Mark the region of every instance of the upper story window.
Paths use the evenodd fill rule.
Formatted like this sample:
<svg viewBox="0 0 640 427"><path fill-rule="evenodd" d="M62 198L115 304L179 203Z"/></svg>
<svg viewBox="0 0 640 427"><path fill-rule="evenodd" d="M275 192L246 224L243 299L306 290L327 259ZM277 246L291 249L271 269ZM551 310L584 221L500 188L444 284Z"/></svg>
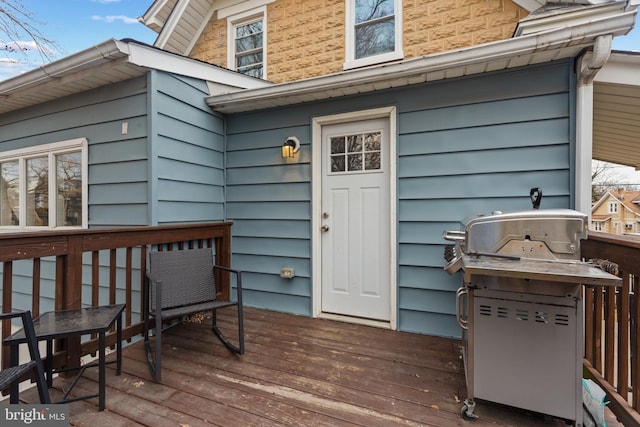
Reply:
<svg viewBox="0 0 640 427"><path fill-rule="evenodd" d="M86 227L87 219L87 153L87 140L82 138L62 142L8 152L0 153L0 227L4 229L21 229L69 227Z"/></svg>
<svg viewBox="0 0 640 427"><path fill-rule="evenodd" d="M401 0L347 0L346 62L344 68L353 68L402 58L402 37Z"/></svg>
<svg viewBox="0 0 640 427"><path fill-rule="evenodd" d="M266 75L265 65L266 63L266 34L265 21L266 9L263 7L258 9L233 16L228 17L229 52L228 65L233 69L244 74L255 77L265 79Z"/></svg>
<svg viewBox="0 0 640 427"><path fill-rule="evenodd" d="M617 213L618 211L618 203L616 202L609 202L608 207L608 213Z"/></svg>

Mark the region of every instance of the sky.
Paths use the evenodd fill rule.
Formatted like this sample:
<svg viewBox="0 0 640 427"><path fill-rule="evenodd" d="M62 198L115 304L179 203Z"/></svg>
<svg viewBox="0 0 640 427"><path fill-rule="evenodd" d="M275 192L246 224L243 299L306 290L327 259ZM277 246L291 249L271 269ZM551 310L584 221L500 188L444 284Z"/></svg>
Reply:
<svg viewBox="0 0 640 427"><path fill-rule="evenodd" d="M112 38L116 39L131 38L153 45L157 34L137 21L138 17L142 16L151 5L154 0L21 0L22 5L40 22L34 25L45 37L56 42L58 47L52 54L53 60L59 59L93 46ZM48 61L43 61L41 55L31 52L26 56L20 53L11 53L0 50L0 81L12 77L39 66ZM0 35L0 42L6 41Z"/></svg>

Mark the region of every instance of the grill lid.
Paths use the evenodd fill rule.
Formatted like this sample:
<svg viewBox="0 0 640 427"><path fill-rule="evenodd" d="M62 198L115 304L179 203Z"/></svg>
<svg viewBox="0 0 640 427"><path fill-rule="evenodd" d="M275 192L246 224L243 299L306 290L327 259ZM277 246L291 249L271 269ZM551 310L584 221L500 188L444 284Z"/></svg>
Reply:
<svg viewBox="0 0 640 427"><path fill-rule="evenodd" d="M462 248L465 253L498 253L535 258L551 258L578 259L580 251L580 240L587 238L588 216L580 212L567 209L551 209L547 210L533 210L477 216L463 222L465 229L465 237ZM510 242L535 242L527 246L518 243L517 248L511 247ZM540 244L544 244L547 248L541 248Z"/></svg>

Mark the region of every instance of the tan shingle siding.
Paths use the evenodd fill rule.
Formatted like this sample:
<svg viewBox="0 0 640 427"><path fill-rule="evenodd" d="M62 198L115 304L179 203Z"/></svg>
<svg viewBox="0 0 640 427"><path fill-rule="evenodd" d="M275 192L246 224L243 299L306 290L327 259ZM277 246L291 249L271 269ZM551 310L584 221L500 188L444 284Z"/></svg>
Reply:
<svg viewBox="0 0 640 427"><path fill-rule="evenodd" d="M345 60L345 0L279 0L267 5L267 78L275 82L283 82L318 76L342 71ZM403 0L403 52L407 59L509 38L512 34L518 21L528 13L510 0ZM207 26L190 55L195 58L227 67L227 28L226 19L218 20L213 19Z"/></svg>

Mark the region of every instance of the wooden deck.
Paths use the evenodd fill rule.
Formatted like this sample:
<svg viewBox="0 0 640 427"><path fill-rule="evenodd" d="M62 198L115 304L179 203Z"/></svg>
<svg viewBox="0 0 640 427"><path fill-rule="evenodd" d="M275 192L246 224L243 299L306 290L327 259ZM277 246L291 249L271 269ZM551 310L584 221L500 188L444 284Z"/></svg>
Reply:
<svg viewBox="0 0 640 427"><path fill-rule="evenodd" d="M459 412L466 393L458 341L246 308L246 355L233 356L209 330L210 319L206 319L201 323L186 323L169 329L163 338L163 382L152 383L141 341L124 348L122 376L115 376L114 364L107 369L107 398L105 411L97 412L97 399L70 403L71 425L92 427L109 426L271 426L460 426L564 426L565 422L486 402L479 402L476 412L481 418L471 421L461 419ZM74 390L78 395L97 389L97 369L88 369ZM20 394L24 401L35 403L38 395L32 389ZM231 328L233 315L222 313L223 326ZM56 377L53 388L63 387L71 380ZM60 390L52 390L53 400L61 395Z"/></svg>

